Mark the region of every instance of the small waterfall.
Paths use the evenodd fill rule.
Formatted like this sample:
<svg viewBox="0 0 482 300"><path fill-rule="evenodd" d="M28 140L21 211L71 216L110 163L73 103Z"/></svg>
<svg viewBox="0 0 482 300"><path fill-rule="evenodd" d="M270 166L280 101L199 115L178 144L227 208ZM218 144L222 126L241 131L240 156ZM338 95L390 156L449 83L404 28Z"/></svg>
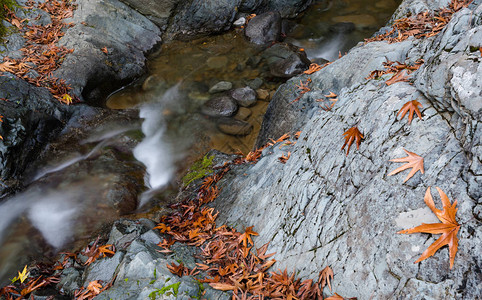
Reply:
<svg viewBox="0 0 482 300"><path fill-rule="evenodd" d="M136 146L133 152L136 159L143 163L147 170L146 185L151 189L141 195L139 207L145 205L155 192L168 184L172 177L175 171L175 161L180 158L181 153L175 153L172 145L166 141L165 135L166 133L166 124L164 120L163 110L170 106L180 102L180 95L179 90L180 82L178 84L170 88L155 102L145 104L140 109L140 117L144 119L142 126L142 131L145 136L144 140Z"/></svg>

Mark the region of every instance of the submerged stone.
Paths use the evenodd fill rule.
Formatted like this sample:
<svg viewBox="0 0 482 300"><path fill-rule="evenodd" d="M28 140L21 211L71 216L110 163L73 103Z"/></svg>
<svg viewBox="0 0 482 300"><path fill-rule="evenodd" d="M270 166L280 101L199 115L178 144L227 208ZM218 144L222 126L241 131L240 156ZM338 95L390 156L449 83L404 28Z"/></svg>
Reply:
<svg viewBox="0 0 482 300"><path fill-rule="evenodd" d="M238 108L235 100L228 96L221 96L208 100L201 108L201 112L206 115L212 117L229 117L235 114Z"/></svg>
<svg viewBox="0 0 482 300"><path fill-rule="evenodd" d="M223 118L219 120L218 121L217 126L220 131L226 134L230 135L239 136L243 136L247 135L251 133L253 129L253 125L245 121L229 118Z"/></svg>

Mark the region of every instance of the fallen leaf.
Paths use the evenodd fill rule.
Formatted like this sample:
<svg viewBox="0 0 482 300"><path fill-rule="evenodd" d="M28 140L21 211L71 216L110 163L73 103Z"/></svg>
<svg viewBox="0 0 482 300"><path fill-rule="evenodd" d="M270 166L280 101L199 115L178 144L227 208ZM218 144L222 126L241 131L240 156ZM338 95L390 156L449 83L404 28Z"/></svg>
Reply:
<svg viewBox="0 0 482 300"><path fill-rule="evenodd" d="M413 118L415 112L419 118L420 119L422 119L421 113L418 107L422 107L422 104L420 103L416 100L412 100L405 103L402 107L397 114L397 118L400 113L401 115L400 120L402 120L403 119L407 112L409 112L408 119L410 125Z"/></svg>
<svg viewBox="0 0 482 300"><path fill-rule="evenodd" d="M447 196L440 188L436 187L437 190L441 198L443 205L443 210L436 209L429 187L425 194L424 200L426 204L442 223L434 223L428 224L422 223L422 225L409 229L397 232L401 234L421 233L442 234L436 241L429 246L415 262L417 263L426 259L435 254L438 249L447 244L449 248L450 266L451 270L453 266L455 257L458 247L458 243L457 234L461 226L457 222L455 217L458 209L456 208L457 200L452 204Z"/></svg>
<svg viewBox="0 0 482 300"><path fill-rule="evenodd" d="M321 285L321 289L325 288L323 287L327 285L328 285L330 292L332 291L331 284L331 280L333 280L333 278L334 274L332 269L328 266L326 266L320 273L319 277L319 281L318 281Z"/></svg>
<svg viewBox="0 0 482 300"><path fill-rule="evenodd" d="M30 274L31 273L27 272L27 266L26 264L22 272L18 271L18 277L15 277L22 283L27 279Z"/></svg>
<svg viewBox="0 0 482 300"><path fill-rule="evenodd" d="M102 288L102 285L97 281L99 280L95 280L90 282L87 287L87 290L91 291L93 294L98 295L100 292Z"/></svg>
<svg viewBox="0 0 482 300"><path fill-rule="evenodd" d="M386 85L389 86L395 83L400 82L407 82L409 77L406 70L400 70L402 71L397 72L393 77L386 81Z"/></svg>
<svg viewBox="0 0 482 300"><path fill-rule="evenodd" d="M101 47L101 51L106 54L108 54L108 50L107 47L103 47L102 49Z"/></svg>
<svg viewBox="0 0 482 300"><path fill-rule="evenodd" d="M284 154L280 157L278 159L281 163L285 164L290 157L291 156L291 152L288 152L286 157Z"/></svg>
<svg viewBox="0 0 482 300"><path fill-rule="evenodd" d="M359 146L361 142L362 139L364 139L363 135L361 133L357 127L358 126L353 126L344 133L343 133L345 140L345 142L342 147L341 149L342 151L346 145L347 147L347 151L346 155L347 157L351 146L354 141L356 141L357 150L359 150Z"/></svg>
<svg viewBox="0 0 482 300"><path fill-rule="evenodd" d="M330 93L326 95L323 95L328 98L333 98L337 97L337 94L334 94L334 93L330 91Z"/></svg>
<svg viewBox="0 0 482 300"><path fill-rule="evenodd" d="M209 283L210 286L215 289L223 291L235 290L236 288L236 287L230 284L222 283Z"/></svg>
<svg viewBox="0 0 482 300"><path fill-rule="evenodd" d="M306 74L311 75L313 73L318 71L322 69L323 67L315 63L311 63L313 64L310 64L309 69L304 71L303 73Z"/></svg>
<svg viewBox="0 0 482 300"><path fill-rule="evenodd" d="M10 61L6 61L2 63L0 63L0 72L7 72L14 73L15 71L15 69L13 67L14 63Z"/></svg>
<svg viewBox="0 0 482 300"><path fill-rule="evenodd" d="M403 182L405 183L408 179L409 179L418 171L420 171L423 175L424 173L424 159L420 156L412 152L406 151L408 150L403 149L406 153L408 156L406 157L389 160L392 162L407 162L407 164L403 165L389 173L388 176L391 176L409 168L413 168L412 169Z"/></svg>
<svg viewBox="0 0 482 300"><path fill-rule="evenodd" d="M254 244L251 238L251 235L256 236L260 235L252 230L254 226L250 226L245 229L245 233L241 234L238 239L239 242L243 244L244 244L245 247L248 247L248 241L251 245L255 245Z"/></svg>
<svg viewBox="0 0 482 300"><path fill-rule="evenodd" d="M334 295L327 298L324 299L326 300L344 300L344 298L338 294L336 292Z"/></svg>

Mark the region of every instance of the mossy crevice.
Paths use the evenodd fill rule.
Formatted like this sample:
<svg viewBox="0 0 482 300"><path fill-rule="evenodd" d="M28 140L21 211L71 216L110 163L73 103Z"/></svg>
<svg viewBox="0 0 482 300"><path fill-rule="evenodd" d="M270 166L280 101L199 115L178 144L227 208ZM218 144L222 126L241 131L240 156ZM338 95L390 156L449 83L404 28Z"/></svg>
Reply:
<svg viewBox="0 0 482 300"><path fill-rule="evenodd" d="M213 172L212 166L213 164L214 155L208 157L206 154L203 158L193 163L188 172L182 179L183 182L185 186L189 185L192 182L196 180L212 174Z"/></svg>
<svg viewBox="0 0 482 300"><path fill-rule="evenodd" d="M7 15L7 8L11 10L12 10L19 6L15 0L0 0L0 40L2 39L7 32L7 28L4 26L3 22L5 19Z"/></svg>

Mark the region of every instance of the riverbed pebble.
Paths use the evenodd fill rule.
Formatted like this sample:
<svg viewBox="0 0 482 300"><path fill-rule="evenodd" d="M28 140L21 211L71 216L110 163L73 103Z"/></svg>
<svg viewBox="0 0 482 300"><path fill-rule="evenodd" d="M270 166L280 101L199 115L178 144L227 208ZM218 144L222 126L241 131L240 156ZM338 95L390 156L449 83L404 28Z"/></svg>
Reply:
<svg viewBox="0 0 482 300"><path fill-rule="evenodd" d="M209 93L213 94L215 93L227 91L231 89L232 89L233 86L231 82L225 81L220 81L214 85L209 89Z"/></svg>
<svg viewBox="0 0 482 300"><path fill-rule="evenodd" d="M246 120L251 116L252 112L249 108L243 107L239 107L238 111L234 117L235 119L242 120Z"/></svg>
<svg viewBox="0 0 482 300"><path fill-rule="evenodd" d="M238 106L235 100L228 96L219 96L221 97L212 98L202 105L201 110L202 113L208 116L215 117L228 117L232 116L237 112Z"/></svg>
<svg viewBox="0 0 482 300"><path fill-rule="evenodd" d="M243 136L247 135L251 133L253 129L253 125L245 121L240 120L231 118L222 118L218 120L217 128L222 132L229 135L239 136Z"/></svg>
<svg viewBox="0 0 482 300"><path fill-rule="evenodd" d="M245 107L249 107L255 104L256 103L257 95L255 91L251 87L247 86L246 87L234 89L231 93L231 97L236 100L237 103L241 106Z"/></svg>

